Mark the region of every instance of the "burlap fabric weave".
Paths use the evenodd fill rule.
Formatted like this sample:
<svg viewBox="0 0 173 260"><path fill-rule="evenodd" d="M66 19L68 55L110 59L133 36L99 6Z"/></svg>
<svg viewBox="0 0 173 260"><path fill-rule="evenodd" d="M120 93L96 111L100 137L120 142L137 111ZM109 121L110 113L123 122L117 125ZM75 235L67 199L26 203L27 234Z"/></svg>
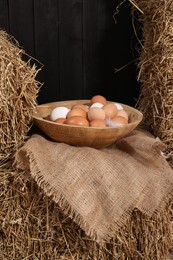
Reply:
<svg viewBox="0 0 173 260"><path fill-rule="evenodd" d="M165 198L171 194L173 189L173 172L166 160L160 153L165 147L162 142L158 140L149 134L140 130L135 130L129 135L108 148L99 150L87 147L75 147L62 143L58 143L51 141L40 135L36 134L31 137L22 148L19 149L16 154L16 163L18 168L25 169L29 169L31 174L36 181L43 189L47 195L52 197L59 205L67 216L71 217L86 233L99 242L106 241L113 236L117 229L122 226L130 215L133 209L137 208L149 216L158 210L164 202Z"/></svg>

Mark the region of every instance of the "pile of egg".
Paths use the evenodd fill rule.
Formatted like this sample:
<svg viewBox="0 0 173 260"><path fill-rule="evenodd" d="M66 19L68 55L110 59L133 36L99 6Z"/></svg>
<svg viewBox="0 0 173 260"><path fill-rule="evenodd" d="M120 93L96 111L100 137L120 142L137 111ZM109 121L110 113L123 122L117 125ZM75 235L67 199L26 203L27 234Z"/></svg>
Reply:
<svg viewBox="0 0 173 260"><path fill-rule="evenodd" d="M79 126L104 127L115 127L123 125L128 124L128 115L126 111L124 109L121 104L107 101L106 98L100 95L95 95L90 99L90 103L89 105L79 104L74 105L70 108L69 108L62 106L57 107L52 110L50 114L50 120L57 123L72 125Z"/></svg>

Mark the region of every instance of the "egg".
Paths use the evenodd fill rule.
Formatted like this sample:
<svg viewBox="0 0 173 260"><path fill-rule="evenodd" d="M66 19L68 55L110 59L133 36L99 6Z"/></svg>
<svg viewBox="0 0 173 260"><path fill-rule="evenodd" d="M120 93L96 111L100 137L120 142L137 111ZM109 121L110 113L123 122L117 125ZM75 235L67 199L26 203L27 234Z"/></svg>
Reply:
<svg viewBox="0 0 173 260"><path fill-rule="evenodd" d="M72 125L77 126L89 126L89 123L87 119L81 116L72 116L74 117L67 118L64 122L64 124Z"/></svg>
<svg viewBox="0 0 173 260"><path fill-rule="evenodd" d="M123 106L122 105L118 103L114 103L118 110L122 110L123 108Z"/></svg>
<svg viewBox="0 0 173 260"><path fill-rule="evenodd" d="M57 107L52 110L50 114L50 120L54 121L59 118L66 118L68 111L69 113L69 108L63 106L61 107Z"/></svg>
<svg viewBox="0 0 173 260"><path fill-rule="evenodd" d="M116 116L111 119L111 120L113 124L116 124L123 125L128 123L128 120L125 118L121 116Z"/></svg>
<svg viewBox="0 0 173 260"><path fill-rule="evenodd" d="M71 109L79 108L85 110L83 111L88 112L89 106L87 105L80 104L77 104L73 105Z"/></svg>
<svg viewBox="0 0 173 260"><path fill-rule="evenodd" d="M107 118L111 118L115 117L118 111L117 107L112 103L107 103L107 104L103 106L103 109L105 113L106 117Z"/></svg>
<svg viewBox="0 0 173 260"><path fill-rule="evenodd" d="M86 118L87 114L83 109L79 108L74 108L72 109L68 112L67 117L68 118L76 116L80 116Z"/></svg>
<svg viewBox="0 0 173 260"><path fill-rule="evenodd" d="M119 110L118 109L117 116L121 116L126 118L128 121L128 113L123 109Z"/></svg>
<svg viewBox="0 0 173 260"><path fill-rule="evenodd" d="M97 119L104 120L105 118L105 113L103 109L102 108L94 107L92 108L90 108L88 112L88 117L89 121L91 121Z"/></svg>
<svg viewBox="0 0 173 260"><path fill-rule="evenodd" d="M100 119L97 119L90 121L89 125L92 127L105 127L106 125L105 121Z"/></svg>
<svg viewBox="0 0 173 260"><path fill-rule="evenodd" d="M102 103L104 106L107 102L106 98L101 95L96 95L92 97L90 101L91 104L96 103Z"/></svg>
<svg viewBox="0 0 173 260"><path fill-rule="evenodd" d="M101 103L97 102L95 103L93 103L90 107L90 108L95 107L103 108L101 107L105 106Z"/></svg>
<svg viewBox="0 0 173 260"><path fill-rule="evenodd" d="M53 122L63 124L65 122L66 118L59 118L57 119Z"/></svg>
<svg viewBox="0 0 173 260"><path fill-rule="evenodd" d="M47 116L42 118L45 120L51 121L50 116L50 115Z"/></svg>

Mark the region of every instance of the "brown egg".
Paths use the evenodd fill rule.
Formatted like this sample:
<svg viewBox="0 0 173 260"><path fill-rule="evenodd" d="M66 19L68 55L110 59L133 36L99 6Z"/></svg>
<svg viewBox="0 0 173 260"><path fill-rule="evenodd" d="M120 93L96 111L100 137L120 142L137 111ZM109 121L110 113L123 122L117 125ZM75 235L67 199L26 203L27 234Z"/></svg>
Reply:
<svg viewBox="0 0 173 260"><path fill-rule="evenodd" d="M90 101L91 104L96 103L103 103L101 104L106 105L107 101L106 98L100 95L96 95L92 97Z"/></svg>
<svg viewBox="0 0 173 260"><path fill-rule="evenodd" d="M105 127L106 125L105 121L104 120L96 119L94 120L93 120L88 124L92 127Z"/></svg>
<svg viewBox="0 0 173 260"><path fill-rule="evenodd" d="M87 119L83 117L79 116L74 116L72 117L71 117L65 120L64 123L65 124L80 126L89 126L89 123Z"/></svg>
<svg viewBox="0 0 173 260"><path fill-rule="evenodd" d="M88 112L89 107L87 105L79 104L75 104L77 105L73 105L71 109L79 108L82 109L86 112Z"/></svg>
<svg viewBox="0 0 173 260"><path fill-rule="evenodd" d="M68 112L67 117L68 118L75 116L80 116L86 118L87 114L86 113L83 109L79 108L76 108L72 109Z"/></svg>
<svg viewBox="0 0 173 260"><path fill-rule="evenodd" d="M50 115L47 116L42 119L46 120L51 121L50 116Z"/></svg>
<svg viewBox="0 0 173 260"><path fill-rule="evenodd" d="M120 116L116 116L111 119L111 120L113 124L127 124L128 122L128 120L124 117Z"/></svg>
<svg viewBox="0 0 173 260"><path fill-rule="evenodd" d="M124 109L122 110L118 110L117 115L117 116L121 116L126 118L128 121L128 114Z"/></svg>
<svg viewBox="0 0 173 260"><path fill-rule="evenodd" d="M54 122L58 123L63 124L66 119L67 118L59 118L54 121Z"/></svg>
<svg viewBox="0 0 173 260"><path fill-rule="evenodd" d="M97 119L104 120L105 118L105 113L103 109L102 108L94 107L92 108L90 108L88 112L88 120L91 121L96 119L99 120Z"/></svg>
<svg viewBox="0 0 173 260"><path fill-rule="evenodd" d="M106 117L107 118L111 118L115 117L118 111L117 107L112 103L106 103L108 104L104 105L102 109L104 110Z"/></svg>

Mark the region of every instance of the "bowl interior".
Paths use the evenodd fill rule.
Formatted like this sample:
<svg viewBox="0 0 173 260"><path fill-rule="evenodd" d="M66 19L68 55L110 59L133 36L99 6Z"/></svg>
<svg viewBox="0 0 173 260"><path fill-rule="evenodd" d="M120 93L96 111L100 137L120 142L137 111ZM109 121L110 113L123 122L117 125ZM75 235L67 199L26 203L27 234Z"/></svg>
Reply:
<svg viewBox="0 0 173 260"><path fill-rule="evenodd" d="M62 142L70 145L81 146L88 146L96 148L104 148L112 144L135 129L139 124L142 120L143 116L141 112L134 108L124 104L120 103L128 114L129 118L129 123L125 125L118 127L89 127L75 126L63 124L59 124L45 119L48 115L49 116L52 110L53 109L58 106L64 106L70 108L76 104L84 104L89 105L90 100L71 100L65 101L54 102L43 104L38 106L33 117L35 124L49 137L53 140L58 142Z"/></svg>

